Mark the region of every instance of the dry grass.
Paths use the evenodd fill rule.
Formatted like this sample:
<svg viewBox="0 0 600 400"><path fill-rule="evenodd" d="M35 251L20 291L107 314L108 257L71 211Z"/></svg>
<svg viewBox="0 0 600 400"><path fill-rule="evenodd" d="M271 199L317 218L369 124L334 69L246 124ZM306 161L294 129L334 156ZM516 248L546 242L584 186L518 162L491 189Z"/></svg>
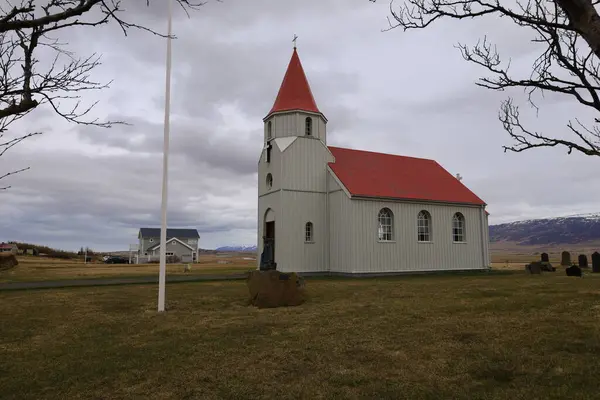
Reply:
<svg viewBox="0 0 600 400"><path fill-rule="evenodd" d="M509 264L518 264L523 265L530 262L540 260L540 254L544 252L549 253L550 263L560 264L562 250L571 252L571 259L576 262L579 254L586 254L591 264L591 255L596 251L600 251L600 242L591 242L575 244L555 245L542 245L536 246L526 245L528 246L519 245L513 242L497 242L490 245L490 250L492 262L498 264L504 264L508 261Z"/></svg>
<svg viewBox="0 0 600 400"><path fill-rule="evenodd" d="M495 275L427 276L364 280L314 279L308 281L310 301L297 308L259 310L245 305L247 290L243 282L203 283L168 285L168 313L156 314L156 285L8 292L0 292L0 399L22 399L144 398L153 399L359 399L583 399L598 396L597 357L600 352L600 276L588 276L582 279L549 273L537 276L516 273Z"/></svg>
<svg viewBox="0 0 600 400"><path fill-rule="evenodd" d="M36 281L49 280L126 277L143 276L154 276L158 274L159 264L105 264L99 262L84 264L82 260L77 261L42 258L41 257L19 257L19 266L7 271L0 271L0 282ZM217 257L213 255L201 255L197 264L191 264L192 271L184 274L184 264L167 264L167 275L184 275L227 274L243 272L256 267L256 261L243 259L248 255L235 255L225 258ZM219 264L219 261L227 261L227 264Z"/></svg>

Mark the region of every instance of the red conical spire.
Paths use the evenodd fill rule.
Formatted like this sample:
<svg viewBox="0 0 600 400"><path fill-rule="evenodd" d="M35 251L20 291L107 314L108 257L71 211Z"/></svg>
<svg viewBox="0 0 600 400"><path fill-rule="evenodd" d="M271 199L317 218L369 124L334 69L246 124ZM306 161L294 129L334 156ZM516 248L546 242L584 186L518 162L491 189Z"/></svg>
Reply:
<svg viewBox="0 0 600 400"><path fill-rule="evenodd" d="M313 96L307 79L295 47L294 51L276 99L272 108L269 114L280 111L295 110L299 110L320 113Z"/></svg>

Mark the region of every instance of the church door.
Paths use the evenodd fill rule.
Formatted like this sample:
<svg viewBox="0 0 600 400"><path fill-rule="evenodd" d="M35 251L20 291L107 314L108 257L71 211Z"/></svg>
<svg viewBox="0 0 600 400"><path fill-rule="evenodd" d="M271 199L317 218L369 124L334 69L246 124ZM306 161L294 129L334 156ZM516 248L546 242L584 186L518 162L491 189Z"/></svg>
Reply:
<svg viewBox="0 0 600 400"><path fill-rule="evenodd" d="M275 259L275 221L270 221L265 223L265 234L266 240L270 241L272 245L272 256L274 261Z"/></svg>

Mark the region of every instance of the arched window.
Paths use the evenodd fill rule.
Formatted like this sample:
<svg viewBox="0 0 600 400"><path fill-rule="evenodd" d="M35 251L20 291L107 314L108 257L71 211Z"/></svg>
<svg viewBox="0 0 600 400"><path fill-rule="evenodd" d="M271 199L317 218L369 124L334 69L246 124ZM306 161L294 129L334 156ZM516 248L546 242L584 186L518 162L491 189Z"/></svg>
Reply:
<svg viewBox="0 0 600 400"><path fill-rule="evenodd" d="M305 120L305 133L307 136L311 136L312 134L312 118L308 117Z"/></svg>
<svg viewBox="0 0 600 400"><path fill-rule="evenodd" d="M460 213L454 213L452 224L453 228L453 242L465 242L465 220L464 216Z"/></svg>
<svg viewBox="0 0 600 400"><path fill-rule="evenodd" d="M426 211L424 210L418 213L418 225L417 223L418 231L418 242L431 242L431 215Z"/></svg>
<svg viewBox="0 0 600 400"><path fill-rule="evenodd" d="M379 211L378 217L378 241L393 241L393 213L388 208L384 208Z"/></svg>
<svg viewBox="0 0 600 400"><path fill-rule="evenodd" d="M268 189L271 189L273 184L273 178L271 174L269 172L266 177L266 184Z"/></svg>
<svg viewBox="0 0 600 400"><path fill-rule="evenodd" d="M267 140L270 140L272 137L272 121L269 121L267 125Z"/></svg>
<svg viewBox="0 0 600 400"><path fill-rule="evenodd" d="M307 222L305 225L305 242L313 242L313 226L312 222Z"/></svg>

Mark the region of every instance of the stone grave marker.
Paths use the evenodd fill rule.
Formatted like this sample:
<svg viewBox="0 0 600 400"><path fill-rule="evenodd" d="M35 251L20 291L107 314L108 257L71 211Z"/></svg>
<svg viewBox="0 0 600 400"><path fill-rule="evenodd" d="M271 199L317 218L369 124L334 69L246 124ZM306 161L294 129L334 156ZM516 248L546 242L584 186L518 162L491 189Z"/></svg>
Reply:
<svg viewBox="0 0 600 400"><path fill-rule="evenodd" d="M561 254L561 265L564 266L568 267L571 266L571 256L569 252L567 251L563 251Z"/></svg>
<svg viewBox="0 0 600 400"><path fill-rule="evenodd" d="M600 253L596 252L595 251L592 255L592 272L596 273L600 273Z"/></svg>
<svg viewBox="0 0 600 400"><path fill-rule="evenodd" d="M580 268L587 268L588 266L588 260L586 255L584 254L580 254L578 257L578 264Z"/></svg>
<svg viewBox="0 0 600 400"><path fill-rule="evenodd" d="M545 253L545 252L541 254L541 262L549 262L549 257L548 253Z"/></svg>

